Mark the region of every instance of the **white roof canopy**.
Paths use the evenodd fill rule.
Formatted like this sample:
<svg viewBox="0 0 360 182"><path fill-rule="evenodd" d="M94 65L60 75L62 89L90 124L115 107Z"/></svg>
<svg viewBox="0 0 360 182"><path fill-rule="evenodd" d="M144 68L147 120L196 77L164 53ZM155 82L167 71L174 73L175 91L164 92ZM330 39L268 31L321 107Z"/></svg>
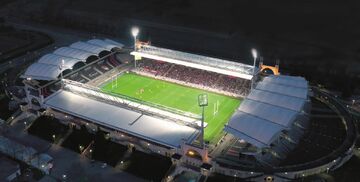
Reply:
<svg viewBox="0 0 360 182"><path fill-rule="evenodd" d="M303 99L306 99L308 95L308 90L307 88L295 87L279 84L275 84L270 81L262 81L264 82L259 82L256 87L256 89L260 90L267 91L280 94L296 97Z"/></svg>
<svg viewBox="0 0 360 182"><path fill-rule="evenodd" d="M252 144L260 148L268 145L272 142L276 135L280 133L283 129L283 127L279 125L251 115L241 112L236 112L233 116L229 122L227 126L225 126L225 131L231 133L237 137L243 139Z"/></svg>
<svg viewBox="0 0 360 182"><path fill-rule="evenodd" d="M81 62L86 62L83 60L81 60L68 57L58 55L50 53L43 56L38 60L39 63L48 64L60 67L62 63L62 60L64 60L64 69L70 68L71 70L76 63Z"/></svg>
<svg viewBox="0 0 360 182"><path fill-rule="evenodd" d="M164 120L150 116L144 115L140 113L122 108L109 104L98 101L66 91L60 90L60 91L52 95L46 99L45 104L51 108L82 118L95 123L101 125L117 130L151 141L173 148L178 148L181 144L183 139L186 141L195 139L195 137L198 133L198 130L184 125L180 125L173 122Z"/></svg>
<svg viewBox="0 0 360 182"><path fill-rule="evenodd" d="M93 39L86 42L93 45L99 46L105 49L106 50L110 51L114 48L122 48L123 46L122 44L120 45L108 42L98 39Z"/></svg>
<svg viewBox="0 0 360 182"><path fill-rule="evenodd" d="M99 46L95 45L80 41L76 42L70 45L69 47L82 50L89 52L90 52L97 55L101 52L104 51L104 48Z"/></svg>
<svg viewBox="0 0 360 182"><path fill-rule="evenodd" d="M274 106L286 108L292 110L299 112L301 111L304 104L304 99L302 99L295 97L289 96L271 92L269 92L261 90L253 89L247 97L247 99L249 99L270 104Z"/></svg>
<svg viewBox="0 0 360 182"><path fill-rule="evenodd" d="M168 49L160 48L148 45L143 45L135 52L130 53L135 56L145 57L151 59L164 61L172 63L186 66L210 71L242 78L250 80L252 77L253 70L253 66L215 58L192 54Z"/></svg>
<svg viewBox="0 0 360 182"><path fill-rule="evenodd" d="M276 75L271 75L269 76L264 78L263 82L270 82L274 84L278 84L287 86L298 87L307 89L308 87L308 82L302 77L285 76L281 75L275 76Z"/></svg>
<svg viewBox="0 0 360 182"><path fill-rule="evenodd" d="M291 130L293 124L301 113L307 101L308 92L307 87L307 81L302 78L292 78L288 76L281 76L281 78L277 78L276 76L265 77L264 81L258 83L256 88L251 90L251 92L245 99L232 117L225 129L225 131L232 133L232 134L249 142L258 147L265 147L270 145L273 140L277 138L282 131L287 130Z"/></svg>
<svg viewBox="0 0 360 182"><path fill-rule="evenodd" d="M72 44L68 47L62 47L57 49L52 53L47 54L43 56L35 63L28 68L23 76L21 77L26 78L30 78L40 80L56 80L61 72L67 69L71 69L76 63L81 62L86 62L86 59L92 56L97 56L102 51L110 49L110 50L115 47L119 47L120 48L124 46L122 44L108 39L103 40L97 39L87 41L91 43L89 43L80 41ZM64 60L64 67L61 67L62 63L62 60Z"/></svg>
<svg viewBox="0 0 360 182"><path fill-rule="evenodd" d="M297 112L280 107L275 107L271 105L253 100L245 99L241 104L241 105L238 110L254 116L257 117L261 118L280 125L284 127L285 128L290 128L293 120L296 118Z"/></svg>
<svg viewBox="0 0 360 182"><path fill-rule="evenodd" d="M55 54L63 56L71 57L75 59L85 60L89 57L95 55L93 56L97 56L96 54L86 51L78 49L67 47L62 47L60 48L55 50L54 53Z"/></svg>
<svg viewBox="0 0 360 182"><path fill-rule="evenodd" d="M58 76L61 72L61 71L58 66L51 65L47 64L39 63L33 63L32 65L28 67L24 74L23 73L22 78L29 78L41 80L54 80L58 78Z"/></svg>
<svg viewBox="0 0 360 182"><path fill-rule="evenodd" d="M124 44L118 42L110 39L104 39L104 41L110 44L112 44L116 45L121 48L124 47Z"/></svg>

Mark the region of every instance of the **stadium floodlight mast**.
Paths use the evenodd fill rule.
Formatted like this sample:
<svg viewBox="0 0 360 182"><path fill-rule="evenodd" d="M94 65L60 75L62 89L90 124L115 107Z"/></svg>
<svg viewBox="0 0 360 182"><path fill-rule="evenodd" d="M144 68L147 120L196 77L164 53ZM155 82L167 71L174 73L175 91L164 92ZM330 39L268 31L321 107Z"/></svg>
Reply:
<svg viewBox="0 0 360 182"><path fill-rule="evenodd" d="M204 144L204 118L205 118L204 114L204 110L207 105L208 107L208 95L206 94L201 94L199 95L198 96L198 103L199 107L202 107L202 111L201 124L201 136L200 140L201 146L203 149L205 145Z"/></svg>
<svg viewBox="0 0 360 182"><path fill-rule="evenodd" d="M59 66L59 70L62 72L60 72L61 76L61 81L63 79L63 75L62 71L64 67L64 61L62 58L61 63Z"/></svg>
<svg viewBox="0 0 360 182"><path fill-rule="evenodd" d="M252 50L251 48L251 52L254 60L253 65L253 74L252 72L253 76L251 86L252 89L254 85L253 86L254 82L255 71L256 65L256 60L258 56L258 54L257 50L253 48Z"/></svg>
<svg viewBox="0 0 360 182"><path fill-rule="evenodd" d="M133 27L131 30L132 35L134 38L134 51L136 51L136 47L137 37L139 33L139 28L137 27ZM135 58L134 63L135 69L136 67L136 60Z"/></svg>
<svg viewBox="0 0 360 182"><path fill-rule="evenodd" d="M61 65L60 63L59 68L61 76L61 83L63 86L63 69L65 65L64 60L63 58L61 61Z"/></svg>

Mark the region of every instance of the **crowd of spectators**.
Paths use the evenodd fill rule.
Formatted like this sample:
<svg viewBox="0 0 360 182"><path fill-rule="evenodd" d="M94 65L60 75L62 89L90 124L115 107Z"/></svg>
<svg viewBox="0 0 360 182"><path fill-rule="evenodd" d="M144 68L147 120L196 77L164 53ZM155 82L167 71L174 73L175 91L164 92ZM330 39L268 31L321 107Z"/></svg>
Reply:
<svg viewBox="0 0 360 182"><path fill-rule="evenodd" d="M157 77L164 77L180 81L191 84L195 84L203 87L218 90L222 92L226 92L231 93L237 95L244 96L248 94L250 87L251 81L236 77L234 77L204 70L188 67L181 65L174 64L166 62L159 61L146 59L138 63L138 70Z"/></svg>

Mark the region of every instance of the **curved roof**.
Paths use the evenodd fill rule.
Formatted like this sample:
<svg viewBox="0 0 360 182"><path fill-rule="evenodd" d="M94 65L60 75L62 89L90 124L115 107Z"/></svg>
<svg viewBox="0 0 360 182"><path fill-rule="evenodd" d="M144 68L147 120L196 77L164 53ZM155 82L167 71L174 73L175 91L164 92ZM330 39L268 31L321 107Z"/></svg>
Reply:
<svg viewBox="0 0 360 182"><path fill-rule="evenodd" d="M288 96L276 93L264 91L262 90L253 89L249 95L248 94L247 99L249 99L262 102L276 106L285 108L299 112L301 111L304 104L304 99L297 98L297 97Z"/></svg>
<svg viewBox="0 0 360 182"><path fill-rule="evenodd" d="M28 67L24 75L21 76L24 78L29 78L41 80L56 80L61 72L65 70L73 67L76 63L81 62L86 62L86 59L92 56L98 56L99 53L105 50L110 50L115 47L123 48L123 44L113 41L109 39L102 40L98 39L93 39L86 42L76 42L70 45L70 47L62 47L57 49L52 53L47 54L43 56L35 63ZM59 69L62 63L62 60L64 60L64 68L61 70Z"/></svg>
<svg viewBox="0 0 360 182"><path fill-rule="evenodd" d="M71 57L72 58L83 60L85 60L89 57L94 55L97 56L96 54L86 51L74 48L66 47L62 47L60 48L55 50L54 53L55 54L63 56Z"/></svg>
<svg viewBox="0 0 360 182"><path fill-rule="evenodd" d="M264 103L248 99L245 99L241 104L241 105L238 110L243 112L255 116L253 117L258 117L265 120L278 124L284 127L285 128L290 128L295 118L296 118L297 112L280 107L275 107L269 104Z"/></svg>
<svg viewBox="0 0 360 182"><path fill-rule="evenodd" d="M58 78L58 76L61 72L61 71L58 66L56 66L48 64L39 63L35 63L33 64L27 68L26 72L21 76L24 78L29 78L41 80L54 80Z"/></svg>
<svg viewBox="0 0 360 182"><path fill-rule="evenodd" d="M262 81L264 82L260 82L256 85L256 89L261 90L277 93L300 98L305 99L307 98L308 91L307 88L298 87L294 87L286 85L279 84L275 84L269 81Z"/></svg>
<svg viewBox="0 0 360 182"><path fill-rule="evenodd" d="M70 45L69 47L82 50L93 53L97 55L101 52L104 51L104 47L103 49L102 47L91 44L84 42L83 42L80 41L76 42Z"/></svg>
<svg viewBox="0 0 360 182"><path fill-rule="evenodd" d="M121 48L124 46L122 45L115 44L108 42L98 39L93 39L86 42L93 45L99 46L105 49L106 50L110 51L114 48Z"/></svg>
<svg viewBox="0 0 360 182"><path fill-rule="evenodd" d="M120 47L121 48L125 46L123 44L113 40L109 39L104 39L104 41L110 44L114 44Z"/></svg>
<svg viewBox="0 0 360 182"><path fill-rule="evenodd" d="M284 85L287 86L295 87L306 88L307 90L308 86L308 82L302 77L298 77L288 76L281 75L275 76L276 75L271 75L269 76L264 78L263 82L270 82L274 84Z"/></svg>
<svg viewBox="0 0 360 182"><path fill-rule="evenodd" d="M50 53L43 56L38 60L39 63L48 64L60 67L62 63L62 60L64 60L64 68L72 68L76 63L81 62L86 62L83 60L81 60L68 57L58 55Z"/></svg>
<svg viewBox="0 0 360 182"><path fill-rule="evenodd" d="M251 93L244 100L225 128L225 131L232 133L232 134L249 142L258 147L262 147L269 146L274 139L279 136L280 132L287 130L292 133L292 125L303 111L304 106L307 102L308 91L307 88L307 81L302 78L283 76L279 77L271 76L258 83L256 88L251 90Z"/></svg>
<svg viewBox="0 0 360 182"><path fill-rule="evenodd" d="M268 146L279 133L283 130L282 126L265 120L251 115L243 112L236 112L233 116L229 122L225 127L225 131L231 133L237 137L243 139L252 144L260 148Z"/></svg>

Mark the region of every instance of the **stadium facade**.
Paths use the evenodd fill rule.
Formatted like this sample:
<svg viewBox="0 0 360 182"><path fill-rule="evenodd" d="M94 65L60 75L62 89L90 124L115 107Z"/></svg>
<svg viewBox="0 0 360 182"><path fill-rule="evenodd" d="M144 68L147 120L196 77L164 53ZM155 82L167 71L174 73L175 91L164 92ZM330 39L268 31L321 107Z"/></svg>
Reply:
<svg viewBox="0 0 360 182"><path fill-rule="evenodd" d="M77 127L86 126L90 132L100 129L108 133L113 141L133 147L144 152L161 154L172 158L174 163L186 163L200 168L203 173L215 172L245 178L258 178L268 174L273 169L279 165L298 144L309 126L309 117L311 105L308 81L301 77L285 76L276 76L258 77L259 69L253 66L220 59L186 53L152 46L146 43L137 42L135 51L131 51L125 48L123 44L109 39L94 39L87 41L81 41L74 43L67 47L58 48L53 52L45 55L28 67L23 75L25 87L27 105L22 110L34 110L41 114L51 115L60 119L63 124L67 124ZM209 155L209 151L215 151L224 136L212 141L204 147L199 146L201 127L201 117L197 114L148 102L123 95L106 92L100 88L106 83L118 87L116 78L128 72L142 75L174 83L225 95L242 100L239 106L221 129L228 135L244 141L255 150L248 152L243 152L242 155L254 157L256 165L261 167L235 169L217 160L215 156ZM191 78L180 75L182 70L190 70L194 73L210 74L202 78L214 84L201 83ZM283 179L291 179L302 177L304 173L304 169L285 174L283 169L280 174L270 173ZM215 88L211 85L220 85Z"/></svg>

